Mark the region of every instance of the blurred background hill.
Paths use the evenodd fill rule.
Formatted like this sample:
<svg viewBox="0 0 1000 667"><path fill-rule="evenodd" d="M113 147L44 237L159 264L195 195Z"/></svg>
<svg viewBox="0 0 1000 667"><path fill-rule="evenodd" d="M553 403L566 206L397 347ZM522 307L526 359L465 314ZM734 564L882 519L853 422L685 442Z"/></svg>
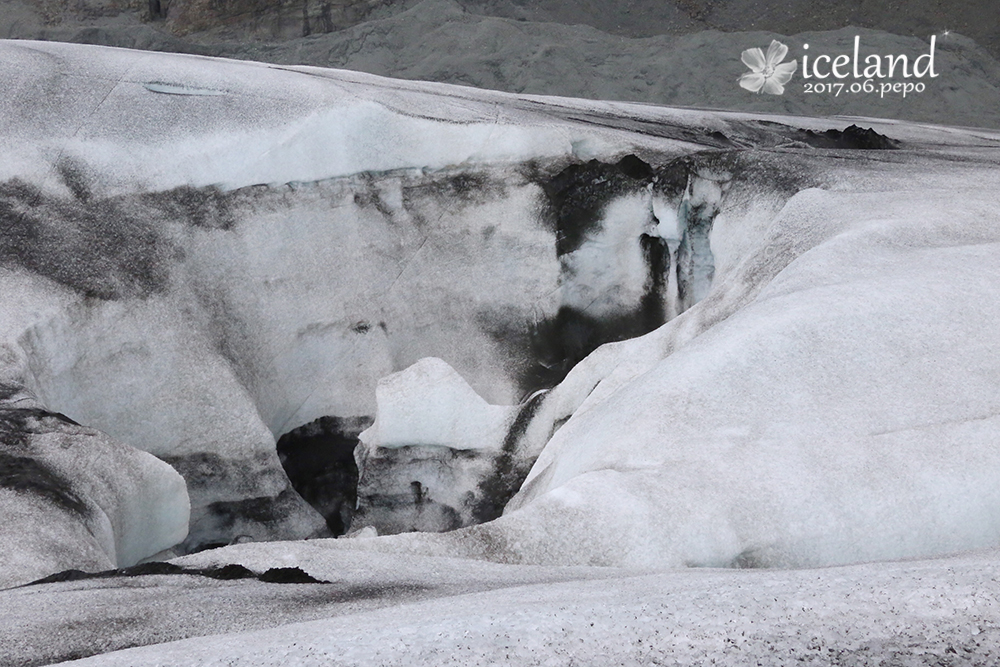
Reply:
<svg viewBox="0 0 1000 667"><path fill-rule="evenodd" d="M992 0L959 3L937 0L875 2L870 0L765 2L760 0L427 0L29 0L0 0L0 37L67 41L265 61L352 69L382 75L453 83L516 92L791 114L872 116L968 126L1000 128L1000 4ZM927 82L926 92L908 97L868 95L841 96L805 94L798 77L784 96L754 95L734 84L746 69L738 58L744 48L765 47L774 37L790 45L789 58L799 58L801 44L810 43L812 52L850 53L855 35L862 35L863 53L919 55L928 51L930 35L937 35L937 79Z"/></svg>

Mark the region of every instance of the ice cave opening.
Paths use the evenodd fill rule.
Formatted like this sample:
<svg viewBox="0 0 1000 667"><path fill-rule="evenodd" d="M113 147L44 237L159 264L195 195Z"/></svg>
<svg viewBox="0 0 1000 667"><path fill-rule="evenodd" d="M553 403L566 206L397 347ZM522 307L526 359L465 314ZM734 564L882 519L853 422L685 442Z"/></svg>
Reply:
<svg viewBox="0 0 1000 667"><path fill-rule="evenodd" d="M296 492L323 516L330 532L335 537L344 534L350 527L357 499L358 470L355 458L355 449L359 443L358 435L372 424L373 418L366 416L344 417L326 416L292 430L278 438L276 448L282 466Z"/></svg>

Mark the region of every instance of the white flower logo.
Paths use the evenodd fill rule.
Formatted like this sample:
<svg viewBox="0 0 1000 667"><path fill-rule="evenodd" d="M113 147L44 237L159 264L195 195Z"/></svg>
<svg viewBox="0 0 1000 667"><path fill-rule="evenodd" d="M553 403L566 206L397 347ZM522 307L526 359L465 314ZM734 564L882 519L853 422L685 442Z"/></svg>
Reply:
<svg viewBox="0 0 1000 667"><path fill-rule="evenodd" d="M746 49L742 52L741 61L753 71L742 75L739 81L740 86L752 92L758 93L762 91L769 94L780 95L784 93L784 86L791 78L797 67L797 62L793 60L787 63L781 63L788 51L788 47L776 40L772 40L767 52L766 57L761 48Z"/></svg>

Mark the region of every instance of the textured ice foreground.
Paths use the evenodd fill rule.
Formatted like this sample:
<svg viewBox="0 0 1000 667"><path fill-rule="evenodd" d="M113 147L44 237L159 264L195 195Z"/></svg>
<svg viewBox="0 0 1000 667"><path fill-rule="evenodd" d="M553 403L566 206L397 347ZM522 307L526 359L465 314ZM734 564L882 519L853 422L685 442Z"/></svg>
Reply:
<svg viewBox="0 0 1000 667"><path fill-rule="evenodd" d="M294 563L331 584L287 586L245 582L205 582L193 577L152 577L114 581L64 583L0 592L0 620L9 631L0 638L0 655L16 664L32 645L46 660L183 637L191 639L110 653L66 664L99 666L278 665L701 665L890 665L991 665L1000 659L1000 574L995 551L931 561L881 563L812 570L689 570L655 573L596 568L540 568L457 561L453 559L376 556L365 567L338 551L308 543L241 545L182 559L189 564L240 562L254 569ZM87 608L70 610L62 620L72 619L71 631L51 617L49 604L75 599L88 600ZM179 606L196 614L177 614Z"/></svg>

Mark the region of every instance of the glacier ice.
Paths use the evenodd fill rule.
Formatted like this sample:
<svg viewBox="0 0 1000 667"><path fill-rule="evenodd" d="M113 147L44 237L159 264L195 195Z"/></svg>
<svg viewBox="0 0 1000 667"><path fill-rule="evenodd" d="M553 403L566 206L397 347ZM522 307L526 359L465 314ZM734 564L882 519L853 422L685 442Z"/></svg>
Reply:
<svg viewBox="0 0 1000 667"><path fill-rule="evenodd" d="M8 158L0 168L0 215L10 225L0 248L1 337L24 349L32 366L28 383L44 405L170 462L187 480L193 510L187 551L240 539L304 538L325 533L327 523L293 491L274 448L281 437L316 420L373 417L376 381L431 355L444 358L490 403L513 405L538 388L550 386L600 343L652 330L665 320L656 275L639 236L653 237L650 223L619 225L618 206L633 206L649 175L617 161L637 149L674 158L690 148L687 129L665 139L575 120L573 105L548 107L534 100L311 68L291 68L52 43L3 42L0 145ZM558 237L569 231L551 187L584 145L601 160L583 168L575 193L611 173L618 185L575 209L600 228L609 198L619 198L606 222L615 243L586 243L586 261L560 260ZM628 256L630 269L607 276L591 268ZM209 95L162 94L165 88L222 93ZM581 111L605 116L609 109L587 102Z"/></svg>
<svg viewBox="0 0 1000 667"><path fill-rule="evenodd" d="M932 560L853 565L819 570L676 570L653 572L599 568L516 567L454 559L372 554L361 564L357 554L302 542L243 545L186 556L177 562L187 567L213 567L234 562L259 571L279 563L298 563L312 576L337 582L318 595L314 587L273 586L251 581L228 589L178 582L137 588L135 580L101 581L102 588L58 585L0 592L0 619L10 630L10 643L0 642L0 658L16 664L24 657L45 657L49 662L104 650L108 652L71 663L94 667L153 665L160 667L213 666L270 667L291 664L424 665L526 664L668 664L689 667L715 663L745 667L787 664L789 658L820 665L836 663L870 666L891 663L992 665L1000 658L1000 592L993 583L1000 574L996 550ZM87 595L93 604L53 619L51 608L72 595ZM194 609L196 614L163 613L164 604ZM40 637L60 637L63 641L40 642L34 653L25 649ZM65 617L88 633L66 634Z"/></svg>
<svg viewBox="0 0 1000 667"><path fill-rule="evenodd" d="M446 531L473 524L482 519L482 505L489 504L503 506L510 497L497 501L490 497L488 483L496 474L496 464L517 411L516 407L490 405L472 389L450 365L438 358L425 358L408 368L380 380L376 389L376 418L372 426L360 435L361 444L356 451L359 471L358 498L355 527L372 526L380 535L414 531ZM530 462L520 461L524 476Z"/></svg>
<svg viewBox="0 0 1000 667"><path fill-rule="evenodd" d="M15 349L0 345L0 357L10 364L0 378L0 504L4 517L0 531L0 586L18 585L64 569L98 570L130 565L179 544L187 535L189 506L185 482L176 471L153 456L117 442L95 430L82 427L64 415L45 410L9 371L19 365Z"/></svg>
<svg viewBox="0 0 1000 667"><path fill-rule="evenodd" d="M1000 540L1000 460L994 446L998 400L991 322L1000 246L993 195L938 172L938 187L897 193L803 191L788 201L755 251L720 280L709 297L676 320L644 338L604 348L574 369L546 400L532 429L548 440L519 495L509 505L503 519L477 530L519 545L495 557L514 560L648 566L807 566L931 555L997 545ZM996 181L996 174L984 169L976 183ZM470 533L463 538L470 544L484 539Z"/></svg>
<svg viewBox="0 0 1000 667"><path fill-rule="evenodd" d="M511 461L538 460L501 519L440 535L402 535L343 541L347 549L424 551L517 561L625 565L797 565L924 555L997 544L996 458L990 450L995 378L989 347L995 235L997 133L864 120L888 140L880 151L820 145L856 121L761 116L510 95L304 67L282 67L69 45L2 42L4 96L0 103L0 214L11 225L0 249L0 337L24 352L30 371L23 380L42 405L168 461L186 477L193 506L187 550L243 539L297 538L324 533L327 524L294 491L274 449L278 438L315 421L375 417L377 381L429 357L439 358L469 383L455 398L492 434L491 406L519 406L517 437L503 439ZM394 426L388 410L383 453L411 438L459 452L460 432L423 432L450 423L443 415ZM154 87L219 92L211 95L162 94Z"/></svg>
<svg viewBox="0 0 1000 667"><path fill-rule="evenodd" d="M490 405L446 362L438 358L423 358L405 370L380 379L376 388L377 416L373 425L359 436L364 445L391 448L407 446L437 446L465 450L490 449L502 438L511 410L508 406Z"/></svg>
<svg viewBox="0 0 1000 667"><path fill-rule="evenodd" d="M900 154L866 168L856 164L826 171L827 188L805 187L787 198L747 200L756 183L735 179L711 230L717 270L707 297L664 326L642 337L603 346L572 369L566 379L545 396L521 439L523 451L540 453L524 485L497 521L441 535L398 535L347 544L342 548L461 555L507 562L638 567L800 567L930 556L1000 544L1000 458L995 447L998 406L993 294L1000 279L1000 226L996 217L999 178L989 156L953 163L947 154ZM780 180L782 166L771 162L772 177Z"/></svg>
<svg viewBox="0 0 1000 667"><path fill-rule="evenodd" d="M707 295L712 286L715 267L710 240L713 223L730 183L731 175L727 173L709 173L693 173L686 189L676 217L682 228L677 231L682 235L676 253L677 277L677 312L687 310Z"/></svg>

